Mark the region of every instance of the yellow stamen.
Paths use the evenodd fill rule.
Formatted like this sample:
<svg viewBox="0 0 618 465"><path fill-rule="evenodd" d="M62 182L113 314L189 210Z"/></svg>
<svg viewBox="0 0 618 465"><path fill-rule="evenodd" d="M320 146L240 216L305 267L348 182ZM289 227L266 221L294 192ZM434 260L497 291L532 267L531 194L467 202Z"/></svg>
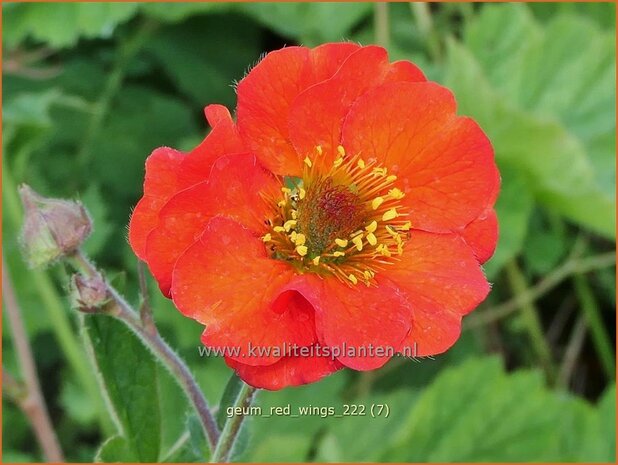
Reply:
<svg viewBox="0 0 618 465"><path fill-rule="evenodd" d="M299 188L299 199L301 199L301 200L305 198L306 194L306 192L303 188Z"/></svg>
<svg viewBox="0 0 618 465"><path fill-rule="evenodd" d="M401 190L397 188L392 188L394 189L390 189L388 193L390 197L391 197L398 200L398 199L402 199L405 195Z"/></svg>
<svg viewBox="0 0 618 465"><path fill-rule="evenodd" d="M304 234L300 233L299 233L297 234L296 235L295 244L298 245L304 245L306 241L306 237Z"/></svg>
<svg viewBox="0 0 618 465"><path fill-rule="evenodd" d="M387 182L392 182L396 180L397 178L397 176L395 175L391 175L386 178Z"/></svg>
<svg viewBox="0 0 618 465"><path fill-rule="evenodd" d="M318 145L317 147L316 145L316 151L318 155L322 155L323 154L323 150L321 146L322 145Z"/></svg>
<svg viewBox="0 0 618 465"><path fill-rule="evenodd" d="M296 252L302 257L303 257L307 254L308 250L308 248L307 247L303 245L300 245L295 248Z"/></svg>
<svg viewBox="0 0 618 465"><path fill-rule="evenodd" d="M262 238L263 242L267 242L271 241L272 237L270 233L265 234Z"/></svg>
<svg viewBox="0 0 618 465"><path fill-rule="evenodd" d="M383 168L377 167L372 170L372 173L377 175L380 176L385 176L387 173L387 168Z"/></svg>
<svg viewBox="0 0 618 465"><path fill-rule="evenodd" d="M291 210L290 215L291 213L292 219L296 220L298 216L298 214L296 210Z"/></svg>
<svg viewBox="0 0 618 465"><path fill-rule="evenodd" d="M279 201L277 205L282 208L286 206L287 202L284 200L280 200L282 201Z"/></svg>
<svg viewBox="0 0 618 465"><path fill-rule="evenodd" d="M340 158L335 159L333 163L334 167L338 168L338 167L342 165L343 161L344 161L343 158L339 157Z"/></svg>
<svg viewBox="0 0 618 465"><path fill-rule="evenodd" d="M392 208L388 210L383 214L382 219L384 221L389 221L397 217L399 215L398 214L395 208Z"/></svg>
<svg viewBox="0 0 618 465"><path fill-rule="evenodd" d="M281 226L276 226L272 229L276 232L285 232L285 228Z"/></svg>
<svg viewBox="0 0 618 465"><path fill-rule="evenodd" d="M315 266L318 266L320 261L321 256L314 257L312 261Z"/></svg>
<svg viewBox="0 0 618 465"><path fill-rule="evenodd" d="M377 227L377 221L374 220L365 228L368 233L372 233L376 231Z"/></svg>
<svg viewBox="0 0 618 465"><path fill-rule="evenodd" d="M364 169L366 165L364 160L360 159L359 159L357 163L357 166L362 169Z"/></svg>
<svg viewBox="0 0 618 465"><path fill-rule="evenodd" d="M289 236L292 242L296 242L297 234L297 232L296 231L292 231L290 235Z"/></svg>
<svg viewBox="0 0 618 465"><path fill-rule="evenodd" d="M312 167L312 163L311 159L307 156L306 158L305 156L304 163L310 168Z"/></svg>
<svg viewBox="0 0 618 465"><path fill-rule="evenodd" d="M353 238L352 241L355 245L358 251L362 251L363 247L363 244L362 239L363 235L362 234Z"/></svg>
<svg viewBox="0 0 618 465"><path fill-rule="evenodd" d="M339 145L337 148L337 151L341 158L345 157L346 152L343 146Z"/></svg>
<svg viewBox="0 0 618 465"><path fill-rule="evenodd" d="M332 256L339 257L345 256L345 252L339 251L335 251Z"/></svg>
<svg viewBox="0 0 618 465"><path fill-rule="evenodd" d="M291 189L286 187L282 187L281 190L282 192L286 194L290 194L291 193Z"/></svg>
<svg viewBox="0 0 618 465"><path fill-rule="evenodd" d="M337 238L336 240L335 238L335 243L340 247L346 247L348 244L348 240L342 239Z"/></svg>
<svg viewBox="0 0 618 465"><path fill-rule="evenodd" d="M355 275L349 273L348 278L353 284L357 284L358 282L358 280Z"/></svg>
<svg viewBox="0 0 618 465"><path fill-rule="evenodd" d="M408 221L403 224L403 225L398 228L401 229L399 230L406 231L410 230L411 226L411 222L409 221Z"/></svg>
<svg viewBox="0 0 618 465"><path fill-rule="evenodd" d="M384 201L385 200L381 197L377 197L373 199L371 204L373 209L373 210L377 210L379 207Z"/></svg>
<svg viewBox="0 0 618 465"><path fill-rule="evenodd" d="M366 237L367 241L370 245L374 246L377 244L377 240L376 236L372 233L368 233Z"/></svg>
<svg viewBox="0 0 618 465"><path fill-rule="evenodd" d="M297 225L297 220L289 220L284 223L284 227L285 231L290 231L290 229Z"/></svg>

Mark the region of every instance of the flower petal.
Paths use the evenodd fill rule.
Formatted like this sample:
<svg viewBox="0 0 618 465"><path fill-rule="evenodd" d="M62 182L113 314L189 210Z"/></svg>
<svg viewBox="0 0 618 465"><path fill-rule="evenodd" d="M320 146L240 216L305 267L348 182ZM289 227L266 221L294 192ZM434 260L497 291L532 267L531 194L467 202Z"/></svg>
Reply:
<svg viewBox="0 0 618 465"><path fill-rule="evenodd" d="M481 214L481 216L467 225L460 233L463 238L473 251L478 261L482 264L491 258L494 253L497 244L498 236L498 225L497 216L495 210L491 209Z"/></svg>
<svg viewBox="0 0 618 465"><path fill-rule="evenodd" d="M228 109L222 105L209 105L203 110L212 129L206 138L193 150L186 156L182 162L179 175L179 181L182 188L188 187L208 179L213 163L222 156L228 154L241 153L246 151Z"/></svg>
<svg viewBox="0 0 618 465"><path fill-rule="evenodd" d="M406 196L404 200L408 206L414 228L435 232L448 232L457 230L474 220L488 207L493 206L499 187L499 177L490 141L476 123L468 118L455 116L456 104L450 91L432 82L411 83L407 82L384 85L369 92L355 102L346 118L343 130L343 143L347 150L353 153L361 152L365 158L375 158L398 175L401 187L405 188Z"/></svg>
<svg viewBox="0 0 618 465"><path fill-rule="evenodd" d="M410 332L404 342L402 353L407 357L422 357L441 354L453 346L459 338L461 333L461 315L455 314L432 306L429 302L416 306Z"/></svg>
<svg viewBox="0 0 618 465"><path fill-rule="evenodd" d="M315 382L339 370L343 367L339 362L328 357L310 356L286 356L275 363L267 366L251 366L226 357L226 363L235 370L239 377L252 386L259 388L271 390L278 390L290 386L297 386Z"/></svg>
<svg viewBox="0 0 618 465"><path fill-rule="evenodd" d="M207 225L201 237L183 253L176 262L173 273L171 294L175 305L185 315L195 319L207 327L201 339L206 346L239 350L232 358L248 365L269 365L280 359L285 350L284 344L312 345L316 339L313 307L302 296L285 292L284 287L294 275L294 269L284 262L271 259L263 242L240 224L227 218L215 217ZM265 349L253 354L252 347Z"/></svg>
<svg viewBox="0 0 618 465"><path fill-rule="evenodd" d="M161 147L154 150L146 161L146 171L144 183L144 195L137 204L130 219L129 230L129 242L134 252L140 259L145 260L146 239L148 235L157 224L159 211L169 198L177 192L177 178L180 165L184 157L182 153L167 147Z"/></svg>
<svg viewBox="0 0 618 465"><path fill-rule="evenodd" d="M253 155L244 154L221 156L211 168L209 180L195 185L182 191L171 198L160 211L158 224L147 238L146 257L150 270L158 281L163 294L168 294L171 280L173 266L177 259L185 249L195 242L212 216L221 215L232 218L259 234L265 227L263 222L269 211L269 207L262 197L262 193L278 189L279 181L260 166Z"/></svg>
<svg viewBox="0 0 618 465"><path fill-rule="evenodd" d="M338 360L348 367L359 370L369 370L381 367L391 358L392 354L398 351L409 330L412 312L411 307L393 283L386 279L378 278L378 286L367 287L361 284L350 286L333 277L321 278L314 275L304 275L291 282L288 288L297 290L314 306L316 314L316 323L318 338L323 345L339 352Z"/></svg>
<svg viewBox="0 0 618 465"><path fill-rule="evenodd" d="M289 130L290 138L302 160L307 155L313 153L315 147L320 144L328 159L336 153L334 149L339 145L341 138L341 129L344 118L353 102L369 90L386 82L401 80L424 80L422 73L413 64L400 62L389 64L386 50L376 46L367 46L356 51L349 56L332 78L309 88L297 97L291 108L289 116Z"/></svg>
<svg viewBox="0 0 618 465"><path fill-rule="evenodd" d="M384 272L401 290L412 306L412 328L405 342L409 348L414 342L417 355L427 355L441 353L450 347L459 337L461 316L473 310L488 294L490 287L472 250L458 234L436 234L413 230L399 261L387 267Z"/></svg>
<svg viewBox="0 0 618 465"><path fill-rule="evenodd" d="M311 49L304 47L289 47L269 53L238 85L238 106L237 111L240 134L251 151L256 154L262 163L276 174L285 175L298 175L301 170L301 164L288 136L288 116L291 103L304 90L317 82L330 78L337 70L348 56L361 47L350 43L330 43Z"/></svg>

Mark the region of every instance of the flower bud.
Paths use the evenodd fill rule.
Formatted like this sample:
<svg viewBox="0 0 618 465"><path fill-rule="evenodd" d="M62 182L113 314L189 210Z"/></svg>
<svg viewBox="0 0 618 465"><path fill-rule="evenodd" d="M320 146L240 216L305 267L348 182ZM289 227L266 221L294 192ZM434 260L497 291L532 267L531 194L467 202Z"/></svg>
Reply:
<svg viewBox="0 0 618 465"><path fill-rule="evenodd" d="M19 187L19 192L24 208L24 222L20 237L26 258L32 267L37 267L46 265L57 259L73 252L80 246L92 230L92 222L86 210L80 202L46 198L39 195L27 185L23 184Z"/></svg>
<svg viewBox="0 0 618 465"><path fill-rule="evenodd" d="M87 277L80 274L75 274L71 281L71 301L74 307L78 310L87 313L93 313L99 310L110 301L110 296L106 285L100 274L91 277Z"/></svg>

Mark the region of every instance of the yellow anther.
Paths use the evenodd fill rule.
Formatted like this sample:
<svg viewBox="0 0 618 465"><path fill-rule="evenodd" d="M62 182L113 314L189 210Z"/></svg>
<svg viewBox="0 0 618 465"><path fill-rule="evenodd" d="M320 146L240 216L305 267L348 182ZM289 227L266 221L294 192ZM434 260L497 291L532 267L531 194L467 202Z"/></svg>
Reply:
<svg viewBox="0 0 618 465"><path fill-rule="evenodd" d="M295 210L291 210L290 213L292 217L292 219L297 219L298 215L297 211Z"/></svg>
<svg viewBox="0 0 618 465"><path fill-rule="evenodd" d="M263 242L267 242L271 241L272 237L270 233L265 234L262 238Z"/></svg>
<svg viewBox="0 0 618 465"><path fill-rule="evenodd" d="M286 194L290 194L292 192L290 188L285 187L281 187L281 191Z"/></svg>
<svg viewBox="0 0 618 465"><path fill-rule="evenodd" d="M387 225L385 227L387 231L391 236L396 237L398 236L398 234L391 226Z"/></svg>
<svg viewBox="0 0 618 465"><path fill-rule="evenodd" d="M340 257L345 256L345 252L339 251L335 251L333 254L334 257Z"/></svg>
<svg viewBox="0 0 618 465"><path fill-rule="evenodd" d="M316 257L312 259L313 264L316 266L318 266L320 261L321 256L316 256Z"/></svg>
<svg viewBox="0 0 618 465"><path fill-rule="evenodd" d="M374 174L380 176L385 176L387 173L387 168L383 168L377 167L372 170L373 175Z"/></svg>
<svg viewBox="0 0 618 465"><path fill-rule="evenodd" d="M337 151L341 158L345 157L346 152L343 146L339 145L337 148Z"/></svg>
<svg viewBox="0 0 618 465"><path fill-rule="evenodd" d="M397 188L392 188L394 189L390 189L388 193L390 197L394 198L395 199L402 199L405 195L401 190Z"/></svg>
<svg viewBox="0 0 618 465"><path fill-rule="evenodd" d="M356 285L358 282L358 280L355 275L349 273L348 278L352 283Z"/></svg>
<svg viewBox="0 0 618 465"><path fill-rule="evenodd" d="M386 178L387 182L392 182L396 180L397 178L397 176L395 175L391 175Z"/></svg>
<svg viewBox="0 0 618 465"><path fill-rule="evenodd" d="M306 195L306 191L302 188L299 188L298 195L299 193L299 199L304 199Z"/></svg>
<svg viewBox="0 0 618 465"><path fill-rule="evenodd" d="M383 244L380 244L376 249L381 255L389 257L391 256L390 250L387 248L389 247Z"/></svg>
<svg viewBox="0 0 618 465"><path fill-rule="evenodd" d="M306 241L306 237L304 234L300 233L299 232L296 236L295 241L294 241L296 245L304 245Z"/></svg>
<svg viewBox="0 0 618 465"><path fill-rule="evenodd" d="M318 155L322 155L323 154L323 150L321 146L322 145L318 145L317 147L316 145L316 151Z"/></svg>
<svg viewBox="0 0 618 465"><path fill-rule="evenodd" d="M278 207L282 208L286 206L287 202L284 200L280 200L282 201L279 201L277 205L278 205Z"/></svg>
<svg viewBox="0 0 618 465"><path fill-rule="evenodd" d="M276 226L272 229L276 232L285 232L285 228L281 226Z"/></svg>
<svg viewBox="0 0 618 465"><path fill-rule="evenodd" d="M289 232L295 225L296 227L297 221L295 220L289 220L284 223L284 230Z"/></svg>
<svg viewBox="0 0 618 465"><path fill-rule="evenodd" d="M348 240L337 238L336 240L335 238L335 243L340 247L346 247L348 244Z"/></svg>
<svg viewBox="0 0 618 465"><path fill-rule="evenodd" d="M401 243L398 243L398 255L402 255L403 251L403 242L399 242Z"/></svg>
<svg viewBox="0 0 618 465"><path fill-rule="evenodd" d="M399 215L398 214L395 208L391 208L384 213L382 217L382 221L389 221L397 217Z"/></svg>
<svg viewBox="0 0 618 465"><path fill-rule="evenodd" d="M410 230L411 226L411 222L410 221L406 221L403 225L398 228L403 231L407 231Z"/></svg>
<svg viewBox="0 0 618 465"><path fill-rule="evenodd" d="M335 168L337 168L342 165L342 164L344 160L342 157L338 157L338 158L334 160L333 164Z"/></svg>
<svg viewBox="0 0 618 465"><path fill-rule="evenodd" d="M400 245L404 242L403 241L400 235L399 234L394 237L396 241L397 244Z"/></svg>
<svg viewBox="0 0 618 465"><path fill-rule="evenodd" d="M376 236L372 233L368 233L366 237L367 241L370 245L374 246L377 244L377 240Z"/></svg>
<svg viewBox="0 0 618 465"><path fill-rule="evenodd" d="M366 165L364 160L360 159L357 161L357 165L360 169L364 169Z"/></svg>
<svg viewBox="0 0 618 465"><path fill-rule="evenodd" d="M290 235L289 236L292 242L296 242L297 233L296 231L292 231Z"/></svg>
<svg viewBox="0 0 618 465"><path fill-rule="evenodd" d="M373 199L371 203L373 210L377 210L379 207L384 201L385 200L381 197L377 197Z"/></svg>
<svg viewBox="0 0 618 465"><path fill-rule="evenodd" d="M374 277L374 273L373 272L369 270L365 270L363 273L364 276L366 280L369 280L373 278Z"/></svg>
<svg viewBox="0 0 618 465"><path fill-rule="evenodd" d="M310 168L312 167L312 163L311 159L307 156L306 158L305 156L304 163Z"/></svg>
<svg viewBox="0 0 618 465"><path fill-rule="evenodd" d="M374 220L367 226L365 228L368 233L372 233L376 231L377 227L377 221Z"/></svg>
<svg viewBox="0 0 618 465"><path fill-rule="evenodd" d="M353 238L352 241L356 247L358 251L362 251L363 247L363 244L362 239L363 235L362 234Z"/></svg>
<svg viewBox="0 0 618 465"><path fill-rule="evenodd" d="M303 257L307 254L308 250L308 249L306 246L302 245L298 245L295 250L301 257Z"/></svg>

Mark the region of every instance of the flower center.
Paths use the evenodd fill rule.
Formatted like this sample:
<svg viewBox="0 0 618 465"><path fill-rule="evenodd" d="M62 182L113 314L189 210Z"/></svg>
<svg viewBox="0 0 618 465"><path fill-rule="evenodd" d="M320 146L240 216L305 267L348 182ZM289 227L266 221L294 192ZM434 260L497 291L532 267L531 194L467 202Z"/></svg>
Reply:
<svg viewBox="0 0 618 465"><path fill-rule="evenodd" d="M274 207L272 217L266 220L272 230L262 237L272 253L273 258L289 262L303 272L313 272L325 275L333 275L350 284L361 282L370 285L377 272L396 260L396 256L403 254L403 246L412 224L405 219L408 215L401 201L405 194L394 185L398 177L387 174L387 169L376 165L376 160L363 160L359 154L347 156L344 147L338 146L336 159L330 164L321 159L322 149L318 146L313 160L309 157L305 157L303 176L289 181L287 186L281 188L283 198L271 200Z"/></svg>

